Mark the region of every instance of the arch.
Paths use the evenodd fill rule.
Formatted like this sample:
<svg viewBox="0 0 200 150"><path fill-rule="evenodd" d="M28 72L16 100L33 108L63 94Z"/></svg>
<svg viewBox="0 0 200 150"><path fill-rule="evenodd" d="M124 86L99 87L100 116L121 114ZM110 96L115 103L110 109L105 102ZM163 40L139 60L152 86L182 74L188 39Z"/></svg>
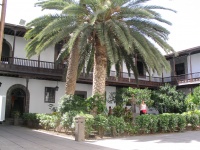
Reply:
<svg viewBox="0 0 200 150"><path fill-rule="evenodd" d="M24 101L20 103L19 102L17 103L19 104L23 104L23 106L20 106L20 109L21 113L27 112L26 113L30 112L29 111L30 98L30 94L29 91L24 85L18 84L16 84L12 86L8 89L6 96L6 118L12 117L11 116L11 112L14 106L12 105L14 104L13 101L15 101L15 98L18 98L18 101L20 101ZM23 111L22 109L23 107Z"/></svg>
<svg viewBox="0 0 200 150"><path fill-rule="evenodd" d="M5 39L3 39L3 43L2 52L2 57L12 57L12 47L10 43Z"/></svg>

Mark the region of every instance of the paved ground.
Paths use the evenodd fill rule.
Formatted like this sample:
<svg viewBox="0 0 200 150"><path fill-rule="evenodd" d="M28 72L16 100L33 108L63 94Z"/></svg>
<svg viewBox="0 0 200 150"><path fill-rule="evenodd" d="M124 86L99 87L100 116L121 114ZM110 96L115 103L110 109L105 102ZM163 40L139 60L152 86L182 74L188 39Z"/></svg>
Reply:
<svg viewBox="0 0 200 150"><path fill-rule="evenodd" d="M125 138L121 138L101 140L94 141L78 142L69 139L65 137L60 137L43 133L23 127L15 126L0 125L0 150L190 150L188 149L195 150L200 149L200 131L189 131L181 133L160 134L154 135L136 136Z"/></svg>

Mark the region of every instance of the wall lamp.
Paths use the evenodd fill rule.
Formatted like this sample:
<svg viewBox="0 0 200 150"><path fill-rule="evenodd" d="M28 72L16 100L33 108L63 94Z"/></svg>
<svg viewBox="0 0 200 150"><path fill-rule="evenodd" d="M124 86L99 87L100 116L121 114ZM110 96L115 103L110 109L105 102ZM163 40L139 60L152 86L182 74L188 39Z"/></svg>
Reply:
<svg viewBox="0 0 200 150"><path fill-rule="evenodd" d="M2 83L1 81L0 84L0 88L2 84Z"/></svg>

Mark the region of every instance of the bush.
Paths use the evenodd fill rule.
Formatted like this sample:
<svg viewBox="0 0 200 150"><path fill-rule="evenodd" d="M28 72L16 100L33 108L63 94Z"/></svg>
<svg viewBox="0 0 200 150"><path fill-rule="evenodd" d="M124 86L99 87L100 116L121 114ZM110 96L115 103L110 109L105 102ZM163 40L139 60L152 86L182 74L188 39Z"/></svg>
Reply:
<svg viewBox="0 0 200 150"><path fill-rule="evenodd" d="M178 127L179 131L183 131L185 129L186 125L186 117L183 115L179 114L177 115L178 119Z"/></svg>
<svg viewBox="0 0 200 150"><path fill-rule="evenodd" d="M148 115L139 115L141 116L137 116L135 121L136 127L137 125L140 130L140 133L150 133L150 128L149 128L151 120L151 117Z"/></svg>
<svg viewBox="0 0 200 150"><path fill-rule="evenodd" d="M75 116L80 112L76 111L70 111L68 112L67 112L62 115L60 124L61 124L63 128L64 126L65 131L67 132L69 130L74 130L75 126L74 124L74 120Z"/></svg>
<svg viewBox="0 0 200 150"><path fill-rule="evenodd" d="M50 125L51 116L48 114L38 114L36 115L38 120L39 120L39 124L42 125L40 126L46 130L49 130L51 126Z"/></svg>
<svg viewBox="0 0 200 150"><path fill-rule="evenodd" d="M150 117L150 123L149 121L148 131L149 129L151 133L154 133L158 131L158 116L156 115L148 115L146 116Z"/></svg>
<svg viewBox="0 0 200 150"><path fill-rule="evenodd" d="M160 114L159 117L159 124L158 122L159 126L159 130L162 132L168 132L169 131L169 127L170 115L166 114Z"/></svg>
<svg viewBox="0 0 200 150"><path fill-rule="evenodd" d="M104 132L106 128L108 125L108 121L107 117L101 114L97 114L99 115L96 115L94 119L94 122L95 128L96 126L99 132L100 137L102 138L104 134Z"/></svg>
<svg viewBox="0 0 200 150"><path fill-rule="evenodd" d="M122 117L110 116L108 118L108 125L113 136L120 135L123 133L124 133L126 124L123 118Z"/></svg>
<svg viewBox="0 0 200 150"><path fill-rule="evenodd" d="M74 95L65 95L62 97L61 98L58 104L58 113L59 111L62 115L63 114L70 111L76 111L80 112L81 111L86 112L87 110L87 106L84 99L78 96Z"/></svg>
<svg viewBox="0 0 200 150"><path fill-rule="evenodd" d="M88 138L90 134L91 134L94 129L93 130L94 122L94 117L92 116L94 115L81 113L79 114L75 117L81 116L85 118L85 134L86 138Z"/></svg>

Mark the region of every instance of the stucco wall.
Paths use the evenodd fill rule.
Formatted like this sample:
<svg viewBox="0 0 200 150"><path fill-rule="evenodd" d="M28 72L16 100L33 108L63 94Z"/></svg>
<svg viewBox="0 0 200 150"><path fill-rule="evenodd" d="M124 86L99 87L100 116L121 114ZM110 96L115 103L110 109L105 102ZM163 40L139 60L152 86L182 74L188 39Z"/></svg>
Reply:
<svg viewBox="0 0 200 150"><path fill-rule="evenodd" d="M192 54L191 57L191 61L192 71L193 73L198 72L200 72L199 61L200 57L200 53L196 54ZM190 58L189 55L187 59L188 63L188 73L191 73L190 68Z"/></svg>
<svg viewBox="0 0 200 150"><path fill-rule="evenodd" d="M27 59L26 58L26 54L25 47L27 43L27 41L22 37L17 37L16 35L15 44L14 57L21 58ZM54 46L52 46L48 48L40 54L40 60L43 61L54 62ZM14 36L6 35L3 37L9 42L12 47L13 50L13 46ZM38 56L36 55L31 57L32 60L38 60Z"/></svg>
<svg viewBox="0 0 200 150"><path fill-rule="evenodd" d="M28 89L30 93L30 97L29 112L34 113L50 113L51 111L49 105L50 104L52 104L56 107L60 98L64 95L65 91L65 82L63 82L51 81L43 80L29 79L28 85ZM7 90L12 86L16 84L21 84L25 86L26 86L26 79L10 77L0 77L0 81L2 82L2 87L0 87L0 95L5 95L6 97ZM58 84L59 89L60 90L56 91L55 98L55 103L45 103L44 100L45 91L45 87L53 87L57 86ZM76 91L86 91L87 93L87 97L90 97L92 94L92 85L88 84L81 84L77 83L76 87ZM110 93L116 91L116 87L108 86L107 85L106 89L107 94L106 95L108 99ZM111 106L110 105L114 106L116 104L107 104L107 105Z"/></svg>

